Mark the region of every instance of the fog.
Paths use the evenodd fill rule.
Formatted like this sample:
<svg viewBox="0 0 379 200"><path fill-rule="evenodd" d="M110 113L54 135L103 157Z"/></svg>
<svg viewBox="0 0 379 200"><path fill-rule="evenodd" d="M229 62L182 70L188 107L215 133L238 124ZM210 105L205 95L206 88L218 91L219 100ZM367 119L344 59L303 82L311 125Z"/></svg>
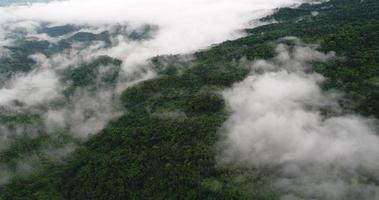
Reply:
<svg viewBox="0 0 379 200"><path fill-rule="evenodd" d="M317 51L317 45L305 45L295 38L284 38L298 44L292 47L280 43L276 50L277 55L273 58L268 60L258 60L249 65L251 73L244 81L237 83L231 88L226 90L224 94L230 114L229 119L224 123L219 146L220 152L217 158L221 166L268 168L277 169L273 185L278 188L282 195L282 199L328 199L332 200L341 199L379 199L379 187L366 180L370 178L378 178L379 156L379 139L377 131L377 120L341 112L338 102L343 96L342 92L332 91L323 91L320 87L325 81L325 77L311 70L311 62L329 62L336 58L333 52L325 54Z"/></svg>
<svg viewBox="0 0 379 200"><path fill-rule="evenodd" d="M102 128L107 121L118 114L119 106L115 100L122 91L132 85L155 76L155 72L151 68L148 59L156 55L175 54L190 54L195 51L226 40L244 36L242 29L256 24L258 19L272 12L274 8L282 6L295 5L299 0L264 0L238 0L234 1L218 0L186 0L182 1L166 0L155 1L155 0L128 1L120 0L68 0L66 1L53 1L46 3L35 3L24 5L17 4L0 8L0 55L4 57L11 56L7 48L18 44L18 40L39 41L46 41L53 45L57 45L61 41L68 40L78 32L87 32L98 34L108 30L110 36L108 45L103 41L94 41L89 44L74 42L71 48L48 55L39 52L30 54L27 59L32 59L35 63L31 71L12 74L10 78L3 80L0 89L0 105L11 105L15 100L28 106L49 105L45 103L59 100L63 98L62 92L70 86L61 81L62 71L77 67L84 63L88 63L102 55L107 55L122 60L122 68L115 88L103 88L95 87L99 94L92 94L93 87L86 87L77 92L68 105L64 108L53 108L46 115L53 113L65 119L56 124L54 118L45 121L48 128L60 124L70 125L69 121L80 122L79 118L89 119L79 112L89 109L90 104L95 117L91 124L77 124L76 130L84 130L93 134ZM76 30L57 37L53 37L41 31L45 26L52 27L67 24L74 25ZM139 39L130 38L133 34L143 38ZM87 99L96 99L86 105ZM86 135L82 131L77 135ZM50 127L50 122L55 122Z"/></svg>
<svg viewBox="0 0 379 200"><path fill-rule="evenodd" d="M4 87L0 89L0 105L11 101L16 99L31 105L38 103L42 103L43 101L47 101L52 98L59 94L57 89L58 79L55 74L51 71L42 69L43 70L37 70L23 76L16 76Z"/></svg>
<svg viewBox="0 0 379 200"><path fill-rule="evenodd" d="M81 62L83 56L89 60L99 55L106 55L117 58L123 61L123 71L127 76L132 74L134 76L136 72L140 73L146 60L156 55L186 53L187 54L192 52L229 39L233 39L243 35L242 29L250 26L249 23L270 13L275 7L294 5L299 0L270 0L238 0L234 1L218 0L186 0L182 1L166 0L157 1L151 0L132 1L116 0L70 0L66 1L54 1L47 3L35 3L27 5L15 5L0 8L0 35L2 39L0 50L0 55L4 56L6 52L3 47L12 45L12 41L19 37L32 38L53 42L57 38L52 38L42 33L37 33L42 23L48 23L52 26L56 25L73 24L92 28L82 28L81 31L99 32L111 29L115 26L125 25L129 27L128 30L139 30L147 24L158 28L152 31L151 38L144 40L131 40L120 35L112 36L112 43L110 47L99 46L95 49L76 49L70 54L56 55L47 59L61 57L60 63L56 61L53 66L55 68ZM38 99L34 97L30 101L34 102L47 96L51 96L47 88L42 88L42 83L54 91L53 74L42 70L35 70L33 75L24 75L24 77L15 77L7 87L0 90L0 103L4 103L8 99L19 96L24 96L22 91L27 91L23 83L29 80L33 81L31 87L35 88ZM40 76L50 76L45 80L52 83L43 82L39 83L35 80L42 80ZM71 55L80 54L76 58ZM143 74L149 70L142 70ZM141 79L147 78L140 75ZM151 73L147 74L151 77Z"/></svg>
<svg viewBox="0 0 379 200"><path fill-rule="evenodd" d="M34 63L30 69L0 74L0 107L6 111L0 110L2 115L16 116L20 115L33 116L30 124L22 124L18 121L6 122L0 126L0 151L7 151L20 136L35 138L45 134L52 136L64 133L82 141L99 132L109 120L125 112L118 98L122 91L138 82L156 77L156 73L148 60L156 55L177 54L184 54L187 61L195 51L208 48L214 44L244 36L242 29L259 25L258 19L271 13L276 7L296 5L301 0L181 0L69 0L64 1L35 2L26 4L22 1L7 2L6 6L0 8L0 64L4 58L17 63L21 55L14 55L12 48L16 48L25 41L48 42L47 46L29 54L24 59ZM122 63L115 85L107 86L100 80L107 68L116 69L112 64L101 65L94 75L96 80L93 84L77 88L68 97L66 93L73 85L72 81L65 81L63 74L91 62L104 55L119 59ZM16 160L17 166L14 170L5 163L0 163L0 184L6 183L15 174L27 175L38 165L40 157L61 161L66 159L77 146L69 143L61 147L41 147L40 152L25 153L24 158L33 157L32 161L22 158ZM100 37L104 31L109 38L87 42L71 40L77 33L93 33ZM72 31L54 36L40 30L63 25L73 26ZM52 51L55 44L58 48L62 41L71 43L71 47ZM36 44L26 43L25 50Z"/></svg>
<svg viewBox="0 0 379 200"><path fill-rule="evenodd" d="M167 0L142 0L138 1L128 0L71 0L67 1L59 1L48 3L37 3L30 6L22 6L8 7L0 9L0 22L26 20L51 22L61 24L67 23L100 25L122 23L127 23L131 26L137 26L145 24L155 25L159 27L159 31L153 40L144 42L130 51L127 44L120 45L109 51L120 58L128 56L131 63L135 61L140 61L158 54L170 54L185 53L207 47L212 44L235 38L241 36L239 29L247 27L249 22L266 15L274 8L300 2L297 0L237 0L233 1L221 0L185 0L181 1Z"/></svg>

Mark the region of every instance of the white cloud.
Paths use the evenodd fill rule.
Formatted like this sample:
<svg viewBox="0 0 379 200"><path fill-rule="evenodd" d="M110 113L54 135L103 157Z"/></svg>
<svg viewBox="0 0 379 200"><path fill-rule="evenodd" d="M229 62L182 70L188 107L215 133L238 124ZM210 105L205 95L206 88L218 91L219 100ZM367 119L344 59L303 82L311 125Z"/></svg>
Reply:
<svg viewBox="0 0 379 200"><path fill-rule="evenodd" d="M150 39L139 41L126 40L122 35L111 38L112 44L110 48L106 48L103 43L99 42L85 48L79 44L74 44L73 48L48 56L39 54L29 56L36 61L35 70L25 74L20 74L14 77L0 89L0 105L4 105L14 100L19 100L31 106L49 101L59 97L65 86L59 81L59 73L65 69L89 62L100 55L109 55L123 60L123 69L115 91L109 91L115 96L127 87L140 81L150 78L155 75L145 61L155 55L164 54L189 53L200 48L205 48L212 44L243 35L239 30L247 26L249 21L257 19L271 12L273 8L298 2L301 0L235 0L231 1L223 0L185 0L181 1L171 0L70 0L66 1L55 1L47 3L37 3L21 6L0 7L0 35L3 40L7 40L7 45L11 44L12 34L19 33L21 37L31 37L57 43L56 38L52 38L38 32L42 22L47 22L55 25L68 24L85 25L81 31L87 31L99 33L105 30L113 30L116 26L125 25L129 26L128 32L141 29L148 24L158 27L157 32ZM105 102L101 105L111 105L116 103L104 97L114 98L106 94L103 98L94 98ZM103 126L105 119L100 123L95 119L94 124ZM79 131L82 132L87 128L83 125ZM107 112L106 120L112 115ZM88 95L82 97L87 100ZM70 112L75 113L71 107ZM90 124L90 119L85 121ZM79 102L82 98L76 98Z"/></svg>
<svg viewBox="0 0 379 200"><path fill-rule="evenodd" d="M48 3L37 3L21 6L0 7L0 55L6 45L11 45L14 40L14 36L49 41L56 44L57 39L38 32L42 22L46 22L55 25L71 24L78 25L86 25L79 31L88 31L96 33L113 28L120 25L127 25L130 31L140 29L145 25L151 25L157 28L149 39L137 41L129 40L119 35L111 38L111 47L105 47L104 43L99 42L85 48L77 43L70 49L48 56L40 54L30 55L36 62L35 69L28 73L15 76L0 89L0 105L6 105L16 99L33 108L42 105L44 125L48 132L68 128L70 133L79 138L85 138L90 134L94 134L103 128L106 123L121 112L117 95L127 87L140 81L155 77L154 73L144 61L154 56L164 54L177 54L182 53L189 54L197 50L208 47L212 44L239 37L245 34L239 30L246 28L250 22L268 14L275 8L299 2L302 0L136 0L70 0L66 1L55 1ZM115 88L96 88L92 87L78 89L70 101L62 106L50 107L47 102L59 98L67 85L62 84L59 77L62 70L92 61L99 55L106 55L118 58L123 61L123 71ZM28 165L20 165L21 171L25 169L29 170ZM0 179L0 184L6 180Z"/></svg>
<svg viewBox="0 0 379 200"><path fill-rule="evenodd" d="M247 26L249 21L260 18L269 13L276 7L290 5L301 0L235 0L231 1L225 0L185 0L179 1L171 0L68 0L66 1L55 1L47 3L37 3L21 6L0 7L0 36L5 40L9 34L13 34L18 30L26 37L32 37L57 42L43 34L38 34L37 30L42 22L47 22L55 24L70 24L85 25L102 30L112 29L112 26L123 24L131 26L131 30L139 29L147 24L157 26L159 31L150 39L141 41L124 40L117 36L112 39L113 43L111 48L105 48L100 44L84 49L79 46L69 52L61 52L48 58L40 55L32 57L38 62L36 66L44 65L46 69L34 71L30 74L14 78L8 86L0 89L0 105L14 99L29 100L28 104L34 104L54 96L58 87L58 81L54 70L61 69L79 62L88 61L99 55L109 55L123 60L123 77L131 77L124 79L136 82L135 77L139 77L143 80L152 76L151 71L147 69L144 63L147 59L160 54L167 54L188 53L228 39L232 39L243 35L239 30ZM85 31L91 29L86 26ZM127 85L121 81L120 85ZM136 75L144 72L145 75Z"/></svg>
<svg viewBox="0 0 379 200"><path fill-rule="evenodd" d="M86 138L90 135L96 134L97 132L101 130L110 119L121 114L123 110L118 102L115 98L115 94L113 90L108 91L100 89L95 93L84 90L78 90L72 98L71 96L71 103L64 107L59 109L52 109L45 113L44 117L46 127L51 131L63 129L69 126L69 132L73 134L74 137L81 138Z"/></svg>
<svg viewBox="0 0 379 200"><path fill-rule="evenodd" d="M262 17L271 12L274 8L299 2L301 0L235 0L231 1L227 0L183 0L179 1L173 0L70 0L66 1L56 1L49 3L38 3L27 6L20 6L0 8L0 21L3 23L11 21L27 20L53 22L58 23L67 23L99 25L121 23L127 23L134 27L141 25L148 24L159 26L159 31L155 38L152 40L130 45L126 43L119 45L112 50L117 57L125 59L122 60L129 62L126 58L130 58L130 65L140 62L150 57L160 54L169 54L186 53L203 48L207 47L212 44L241 36L241 32L236 31L247 26L247 22Z"/></svg>
<svg viewBox="0 0 379 200"><path fill-rule="evenodd" d="M18 100L29 105L33 105L51 100L55 98L59 95L58 86L59 82L57 77L55 73L49 70L42 69L33 71L25 75L20 75L13 78L8 85L0 89L0 104L5 104L9 103L14 100Z"/></svg>
<svg viewBox="0 0 379 200"><path fill-rule="evenodd" d="M256 61L251 65L252 72L246 79L223 92L231 115L224 125L224 134L219 147L221 152L218 158L220 164L227 165L263 167L276 166L280 169L276 184L286 196L282 199L307 199L311 198L322 199L353 199L358 196L349 197L350 193L357 195L363 199L379 199L379 187L365 183L353 184L353 181L359 177L358 169L377 170L379 166L379 139L375 126L376 120L358 116L337 114L330 116L321 115L321 109L326 109L338 111L338 101L339 95L322 91L320 85L325 79L322 75L309 71L311 61L326 61L333 57L333 53L323 54L310 47L300 44L292 49L280 44L277 49L278 54L274 59Z"/></svg>

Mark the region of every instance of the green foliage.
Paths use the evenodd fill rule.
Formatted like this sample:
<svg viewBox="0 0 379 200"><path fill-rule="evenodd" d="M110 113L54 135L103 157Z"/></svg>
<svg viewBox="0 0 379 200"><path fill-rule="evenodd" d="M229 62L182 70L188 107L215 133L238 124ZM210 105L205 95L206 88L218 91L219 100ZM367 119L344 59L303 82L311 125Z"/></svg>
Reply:
<svg viewBox="0 0 379 200"><path fill-rule="evenodd" d="M375 0L333 0L331 1L317 5L304 5L299 8L280 10L270 18L279 19L277 20L286 19L283 23L272 24L249 30L251 36L237 40L241 43L248 44L257 42L259 38L266 40L273 40L287 36L296 36L307 42L316 43L320 44L320 50L326 52L331 51L335 51L340 58L336 62L315 65L314 70L322 74L328 78L327 82L324 86L325 89L334 89L342 90L346 95L345 101L341 102L346 112L357 112L363 115L379 117L379 106L378 102L379 92L375 84L370 84L370 80L374 80L379 74L379 3ZM317 11L321 14L317 16L303 19L299 21L298 15L305 10L310 11Z"/></svg>
<svg viewBox="0 0 379 200"><path fill-rule="evenodd" d="M38 40L28 39L18 39L10 46L5 47L9 52L9 56L1 58L0 56L0 85L3 78L6 80L12 77L14 74L22 72L28 72L34 69L36 63L30 56L34 54L42 54L48 57L55 53L59 52L71 46L63 40L57 44L53 44L43 40L42 41Z"/></svg>
<svg viewBox="0 0 379 200"><path fill-rule="evenodd" d="M5 200L6 199L34 200L62 200L64 199L61 193L58 191L56 189L59 184L59 176L56 172L56 167L51 165L49 168L43 168L46 172L44 173L36 174L26 177L18 177L14 179L11 183L7 185L7 187L0 188L1 198ZM24 188L21 191L20 188Z"/></svg>
<svg viewBox="0 0 379 200"><path fill-rule="evenodd" d="M101 86L114 86L117 79L122 61L106 56L101 56L90 63L83 64L75 68L71 68L67 69L63 72L63 82L69 83L70 87L67 88L65 92L66 96L69 96L75 92L76 88L81 87L91 86L96 87Z"/></svg>
<svg viewBox="0 0 379 200"><path fill-rule="evenodd" d="M10 52L10 57L0 58L0 74L2 75L9 74L13 72L19 72L17 71L26 72L32 69L32 67L35 63L35 61L30 58L29 59L29 55L37 53L48 53L46 49L49 49L50 44L46 41L36 41L24 40L20 40L13 46L11 46L7 47Z"/></svg>
<svg viewBox="0 0 379 200"><path fill-rule="evenodd" d="M102 41L106 43L106 44L110 44L110 35L108 31L103 32L98 34L96 34L89 32L79 32L70 37L67 41L70 42L82 42L87 43L95 41Z"/></svg>
<svg viewBox="0 0 379 200"><path fill-rule="evenodd" d="M307 42L319 43L322 51L335 51L340 58L330 63L314 63L314 70L326 76L328 80L324 87L329 90L335 88L345 91L347 99L342 104L347 112L356 111L366 115L379 116L378 92L379 78L379 25L379 2L375 0L332 0L326 3L313 5L307 4L295 9L282 9L266 20L274 19L281 22L248 30L249 36L233 41L229 41L204 51L195 54L195 59L189 62L177 61L181 65L175 65L175 57L169 62L161 62L159 57L152 60L160 74L156 79L145 81L126 90L121 97L122 102L128 112L119 118L111 121L103 131L93 137L75 152L71 160L63 166L54 166L52 171L45 170L28 177L17 178L8 185L0 188L0 198L7 199L193 199L249 199L270 200L279 199L278 195L270 185L273 174L269 169L223 169L216 166L214 145L217 140L217 132L227 117L224 104L220 91L245 78L249 70L239 63L245 59L272 58L277 40L285 36L296 36ZM84 86L93 84L95 69L100 64L89 64L80 67L68 73L67 78L77 86ZM313 11L319 12L319 16L312 16ZM369 180L374 184L377 179Z"/></svg>
<svg viewBox="0 0 379 200"><path fill-rule="evenodd" d="M52 37L56 37L68 34L73 32L77 30L79 28L73 25L68 24L66 25L58 26L48 27L44 26L40 31L41 33L45 33L50 36Z"/></svg>
<svg viewBox="0 0 379 200"><path fill-rule="evenodd" d="M64 81L71 81L73 86L79 87L92 85L96 83L95 82L99 72L99 67L115 67L117 68L113 70L107 74L103 77L103 81L109 82L112 81L116 80L118 73L120 69L119 68L121 64L121 61L107 56L101 56L92 62L87 64L84 64L78 67L71 69L66 70L64 74Z"/></svg>

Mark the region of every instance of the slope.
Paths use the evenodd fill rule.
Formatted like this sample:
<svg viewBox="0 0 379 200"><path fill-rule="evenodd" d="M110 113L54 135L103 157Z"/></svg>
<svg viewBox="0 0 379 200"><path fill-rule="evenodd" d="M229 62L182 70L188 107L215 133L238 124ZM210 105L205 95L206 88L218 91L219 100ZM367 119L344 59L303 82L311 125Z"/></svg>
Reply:
<svg viewBox="0 0 379 200"><path fill-rule="evenodd" d="M218 167L215 159L217 132L228 115L219 92L246 77L248 70L240 65L239 59L253 60L273 57L278 38L289 36L296 36L308 43L320 44L320 51L327 52L333 50L339 56L345 58L329 63L314 63L314 70L328 77L325 89L336 88L345 92L346 96L342 104L345 112L358 112L364 115L379 117L378 93L379 61L379 2L375 0L332 0L326 3L311 5L306 3L298 8L279 9L275 14L263 20L279 22L248 30L249 36L233 41L228 41L212 48L195 54L193 61L182 61L181 56L164 56L151 59L160 75L157 78L143 82L125 91L122 96L122 101L127 111L123 116L110 122L103 131L89 140L86 144L75 152L68 163L61 165L49 165L32 176L19 177L0 189L0 198L4 199L279 199L279 194L270 185L271 177L275 175L275 169L227 169ZM379 180L371 179L372 183L377 184Z"/></svg>

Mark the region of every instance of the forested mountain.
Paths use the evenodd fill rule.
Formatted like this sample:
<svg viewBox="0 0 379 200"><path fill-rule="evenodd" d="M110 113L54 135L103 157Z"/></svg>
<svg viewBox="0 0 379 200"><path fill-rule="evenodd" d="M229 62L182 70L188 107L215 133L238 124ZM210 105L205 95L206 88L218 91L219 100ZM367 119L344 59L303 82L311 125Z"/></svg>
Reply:
<svg viewBox="0 0 379 200"><path fill-rule="evenodd" d="M0 2L0 6L8 6L14 4L12 5L17 4L25 4L39 2L47 2L50 0L3 0L1 1Z"/></svg>
<svg viewBox="0 0 379 200"><path fill-rule="evenodd" d="M52 137L47 126L37 130L30 128L42 124L41 113L51 107L60 108L75 100L75 92L85 92L96 96L95 92L114 90L122 61L108 56L99 55L96 59L90 62L83 61L79 67L69 67L60 71L60 81L66 85L62 90L63 98L41 108L24 108L21 102L12 102L22 114L4 107L0 107L0 122L13 130L19 126L25 129L43 133L37 137L15 139L8 149L0 152L0 163L6 163L7 168L17 172L18 159L32 154L39 158L38 169L26 175L17 175L0 187L0 199L5 200L47 199L51 200L78 199L239 199L273 200L278 199L379 199L379 168L374 164L366 170L364 164L351 178L349 173L337 175L350 186L338 194L322 193L326 188L307 188L316 192L287 190L277 186L274 181L284 170L277 166L240 164L223 164L219 160L222 134L226 122L232 113L222 92L242 82L250 75L264 73L259 69L251 70L250 65L258 60L268 60L272 63L281 62L278 53L278 45L285 45L290 51L300 45L303 50L310 48L318 51L317 58L327 55L333 55L333 59L321 59L309 62L310 67L299 73L307 77L309 73L320 74L326 78L319 84L325 93L338 90L342 98L337 98L338 109L328 109L328 105L319 111L323 117L334 116L357 115L372 120L374 132L379 132L374 118L379 118L379 0L332 0L322 3L306 3L298 7L278 9L271 15L262 19L263 25L248 30L245 37L216 45L209 49L198 51L188 60L185 55L170 55L151 58L152 69L158 74L155 78L140 82L125 89L117 101L121 106L112 109L120 112L96 135L90 136L88 140L82 140L65 133L73 127L53 130L60 133ZM31 51L42 53L47 56L71 47L78 40L85 49L90 41L110 42L114 33L125 29L120 27L109 32L88 33L73 25L43 27L39 30L55 38L68 34L57 42L19 40L17 45L8 47L11 57L0 58L0 86L15 73L31 71L35 66L35 61L29 57ZM76 147L70 155L56 162L48 158L42 149L53 146L63 148L67 143ZM146 39L155 30L153 26L146 26L144 31L130 32L124 36L135 40ZM334 191L340 188L327 188ZM96 112L96 108L87 112Z"/></svg>

